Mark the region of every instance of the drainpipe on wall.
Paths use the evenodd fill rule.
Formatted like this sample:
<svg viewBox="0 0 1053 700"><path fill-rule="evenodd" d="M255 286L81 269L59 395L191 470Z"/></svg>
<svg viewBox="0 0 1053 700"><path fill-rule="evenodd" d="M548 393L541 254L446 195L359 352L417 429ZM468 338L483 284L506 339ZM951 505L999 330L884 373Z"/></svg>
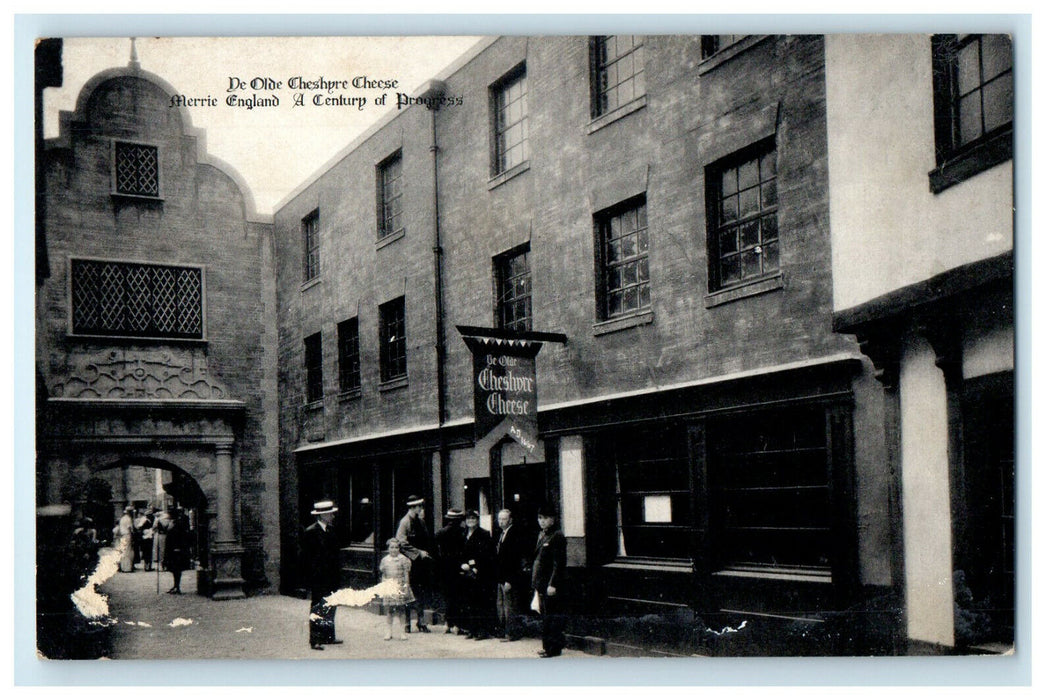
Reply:
<svg viewBox="0 0 1053 700"><path fill-rule="evenodd" d="M449 454L444 427L447 419L446 400L446 380L445 365L446 361L445 320L443 289L443 254L439 208L437 122L438 112L446 87L444 81L430 80L418 92L418 97L423 98L426 109L430 112L431 128L430 152L432 156L433 214L432 218L433 232L434 293L436 334L435 346L436 360L436 392L440 464L441 500L439 522L449 506L448 484L449 480Z"/></svg>

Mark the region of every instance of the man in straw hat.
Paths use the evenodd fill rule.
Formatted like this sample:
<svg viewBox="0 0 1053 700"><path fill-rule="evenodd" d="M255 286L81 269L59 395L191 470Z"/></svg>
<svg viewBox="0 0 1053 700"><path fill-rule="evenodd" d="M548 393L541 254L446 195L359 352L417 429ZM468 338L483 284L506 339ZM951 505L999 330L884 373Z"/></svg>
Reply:
<svg viewBox="0 0 1053 700"><path fill-rule="evenodd" d="M396 534L403 554L411 560L410 584L415 598L413 605L417 611L417 631L425 633L430 632L424 617L425 608L431 604L431 570L432 558L431 553L434 549L431 536L424 521L424 499L411 494L406 500L407 512L399 522ZM408 613L404 632L410 633L410 617Z"/></svg>
<svg viewBox="0 0 1053 700"><path fill-rule="evenodd" d="M303 563L311 589L311 603L309 619L309 647L314 650L323 650L325 644L339 644L343 641L335 638L335 608L325 604L324 598L340 588L340 550L333 524L338 509L331 500L316 501L311 512L317 520L303 532Z"/></svg>

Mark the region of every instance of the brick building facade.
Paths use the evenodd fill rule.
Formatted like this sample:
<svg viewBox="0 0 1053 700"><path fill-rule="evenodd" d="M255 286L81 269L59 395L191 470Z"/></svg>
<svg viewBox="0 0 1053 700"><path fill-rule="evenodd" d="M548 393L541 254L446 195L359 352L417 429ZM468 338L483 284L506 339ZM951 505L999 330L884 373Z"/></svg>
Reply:
<svg viewBox="0 0 1053 700"><path fill-rule="evenodd" d="M391 535L407 494L427 494L433 526L447 505L480 509L484 521L507 506L529 525L541 500L559 504L568 547L581 611L687 610L789 616L806 622L889 593L891 582L880 388L855 344L833 332L823 37L684 37L506 37L484 42L419 95L441 107L403 109L351 144L322 173L288 197L276 211L283 501L283 587L299 585L290 553L308 501L327 495L341 500L348 573L371 580L377 544ZM563 334L567 342L546 344L536 358L538 419L544 457L532 458L512 439L473 441L472 361L457 326ZM388 230L391 163L399 162L400 228ZM404 350L402 375L384 375L391 338ZM402 336L384 331L392 302L403 310ZM341 386L341 369L352 361L359 367L358 384ZM355 359L340 335L353 325Z"/></svg>

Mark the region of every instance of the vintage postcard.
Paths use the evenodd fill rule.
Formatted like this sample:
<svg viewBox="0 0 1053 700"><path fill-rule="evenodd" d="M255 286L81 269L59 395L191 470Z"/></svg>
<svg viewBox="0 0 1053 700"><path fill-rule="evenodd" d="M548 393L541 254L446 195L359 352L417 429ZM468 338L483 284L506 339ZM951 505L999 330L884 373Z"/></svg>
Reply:
<svg viewBox="0 0 1053 700"><path fill-rule="evenodd" d="M994 30L969 34L813 34L107 38L41 37L36 46L36 648L41 659L278 659L501 658L553 666L575 657L881 656L1016 653L1017 637L1014 286L1014 36Z"/></svg>

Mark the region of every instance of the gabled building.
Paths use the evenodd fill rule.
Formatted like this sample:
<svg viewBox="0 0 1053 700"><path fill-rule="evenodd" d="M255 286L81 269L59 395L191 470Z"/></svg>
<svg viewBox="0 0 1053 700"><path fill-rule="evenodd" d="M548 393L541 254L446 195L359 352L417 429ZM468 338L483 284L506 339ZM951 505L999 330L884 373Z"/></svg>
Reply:
<svg viewBox="0 0 1053 700"><path fill-rule="evenodd" d="M873 362L884 390L888 473L892 479L892 551L897 594L905 608L905 637L920 648L979 647L998 649L1013 644L1015 568L1014 388L1013 45L1006 35L828 36L826 61L830 164L835 330L853 335Z"/></svg>
<svg viewBox="0 0 1053 700"><path fill-rule="evenodd" d="M44 143L39 159L43 206L40 261L48 266L37 289L37 367L42 387L38 438L37 505L71 503L75 514L92 513L92 484L107 483L107 475L138 467L167 473L165 502L155 502L152 489L143 493L144 505L179 505L189 510L196 535L195 556L203 568L199 588L219 598L244 596L244 585L266 588L277 582L278 534L266 525L278 517L276 410L272 228L268 218L259 215L239 175L206 152L203 133L192 127L187 109L173 105L176 90L159 77L141 69L134 55L128 66L96 74L82 89L74 112L61 113L59 136ZM97 527L105 534L113 524L102 513Z"/></svg>

